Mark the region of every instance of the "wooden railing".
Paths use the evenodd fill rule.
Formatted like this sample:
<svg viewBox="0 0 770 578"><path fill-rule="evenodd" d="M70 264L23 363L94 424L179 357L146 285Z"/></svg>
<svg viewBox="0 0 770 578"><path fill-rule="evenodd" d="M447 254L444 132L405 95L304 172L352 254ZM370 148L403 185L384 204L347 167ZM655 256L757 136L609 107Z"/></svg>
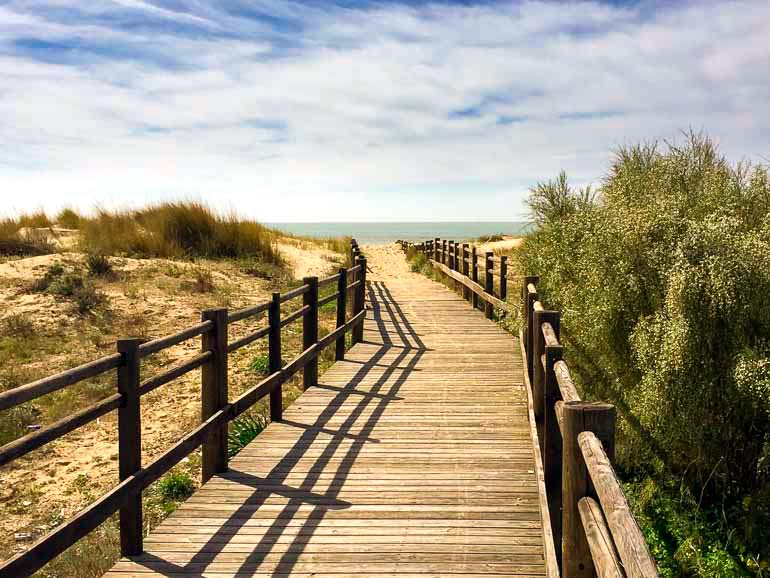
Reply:
<svg viewBox="0 0 770 578"><path fill-rule="evenodd" d="M447 276L453 279L456 288L462 289L463 297L475 307L483 309L487 318L492 319L495 308L510 312L513 311L513 306L506 302L509 284L513 278L508 272L508 256L495 256L492 252L478 253L476 246L466 243L461 244L451 240L444 240L436 238L419 244L402 241L396 241L406 253L410 249L425 254L431 261L432 265Z"/></svg>
<svg viewBox="0 0 770 578"><path fill-rule="evenodd" d="M118 340L116 353L46 378L0 393L0 411L4 411L98 375L117 370L117 392L102 401L0 447L0 467L114 410L118 410L119 484L77 514L34 542L31 547L0 564L0 575L17 578L29 576L119 511L121 553L125 556L140 554L143 550L142 491L201 445L203 482L228 468L227 432L229 423L269 395L270 417L273 422L282 420L282 384L302 369L304 389L317 384L319 354L334 343L336 360L344 359L346 333L351 330L352 344L362 341L365 313L366 260L354 239L350 249L352 267L324 279L306 277L301 286L285 293L274 293L271 300L231 312L224 308L203 311L201 322L172 335L145 342L134 338ZM150 464L141 465L141 440L140 401L142 396L192 371L201 367L202 423ZM228 355L265 337L269 344L269 375L231 402L228 396ZM197 337L201 338L201 353L144 381L140 377L142 360L165 349ZM303 351L286 365L281 362L281 328L300 319L303 323ZM228 341L228 326L266 312L269 316L266 326L234 341ZM319 307L336 300L336 329L319 339L318 326ZM282 305L302 297L302 306L286 316L282 316ZM319 288L336 285L336 292L319 300ZM347 320L347 297L352 292L352 316Z"/></svg>
<svg viewBox="0 0 770 578"><path fill-rule="evenodd" d="M476 247L435 239L417 244L399 241L404 251L413 250L426 254L434 267L459 283L467 300L467 291L485 302L486 317L491 318L491 308L496 307L511 313L513 306L505 301L507 284L514 279L522 280L522 310L524 325L520 333L527 385L536 432L534 439L537 451L536 462L542 478L545 501L543 505L548 575L569 578L599 577L604 578L650 578L658 576L657 568L639 527L630 509L612 465L614 459L616 412L614 406L607 403L582 401L571 377L560 340L560 313L545 309L537 295L537 276L515 277L507 272L507 258L485 253L479 266ZM478 270L484 276L484 286L478 282ZM498 294L494 294L494 277L498 279ZM494 263L500 264L495 275Z"/></svg>

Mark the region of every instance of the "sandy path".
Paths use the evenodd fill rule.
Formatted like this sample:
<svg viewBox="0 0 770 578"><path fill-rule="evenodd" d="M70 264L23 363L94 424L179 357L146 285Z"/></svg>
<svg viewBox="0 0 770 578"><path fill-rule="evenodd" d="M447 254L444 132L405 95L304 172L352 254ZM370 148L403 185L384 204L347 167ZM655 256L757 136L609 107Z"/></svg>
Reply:
<svg viewBox="0 0 770 578"><path fill-rule="evenodd" d="M399 246L394 243L389 245L362 245L361 249L363 253L367 258L368 273L367 280L374 281L379 281L402 280L416 274L411 272L411 268L405 257L404 253Z"/></svg>

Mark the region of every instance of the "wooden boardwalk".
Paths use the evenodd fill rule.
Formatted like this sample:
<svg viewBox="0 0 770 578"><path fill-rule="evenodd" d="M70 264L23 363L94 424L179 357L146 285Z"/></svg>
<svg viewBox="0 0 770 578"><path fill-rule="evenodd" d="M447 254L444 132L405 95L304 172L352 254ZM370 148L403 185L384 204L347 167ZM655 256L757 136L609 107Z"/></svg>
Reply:
<svg viewBox="0 0 770 578"><path fill-rule="evenodd" d="M517 340L473 309L456 294L424 278L412 276L407 280L369 283L365 342L357 345L284 412L284 422L272 424L231 462L229 472L214 477L145 539L145 554L118 562L107 575L116 578L159 576L263 577L272 576L545 576L544 544L521 356Z"/></svg>

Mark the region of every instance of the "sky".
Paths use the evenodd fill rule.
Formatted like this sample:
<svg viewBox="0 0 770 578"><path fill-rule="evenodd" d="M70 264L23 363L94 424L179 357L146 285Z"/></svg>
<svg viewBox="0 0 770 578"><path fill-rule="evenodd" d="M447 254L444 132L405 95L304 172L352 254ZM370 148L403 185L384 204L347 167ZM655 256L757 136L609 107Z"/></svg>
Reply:
<svg viewBox="0 0 770 578"><path fill-rule="evenodd" d="M167 199L194 199L265 221L361 221L518 220L526 217L527 189L564 169L576 185L600 182L617 147L641 141L681 140L681 130L706 130L730 160L770 160L770 3L766 0L726 2L498 2L201 0L0 0L0 213L67 206L80 209L129 207Z"/></svg>

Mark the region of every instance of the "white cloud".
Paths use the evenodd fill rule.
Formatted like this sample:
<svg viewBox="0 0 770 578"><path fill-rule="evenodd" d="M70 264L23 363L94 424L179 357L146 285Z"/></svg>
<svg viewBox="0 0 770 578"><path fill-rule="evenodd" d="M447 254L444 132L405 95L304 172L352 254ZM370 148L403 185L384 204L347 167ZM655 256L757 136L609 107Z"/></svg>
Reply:
<svg viewBox="0 0 770 578"><path fill-rule="evenodd" d="M357 10L264 1L247 5L276 20L255 20L201 1L176 3L174 11L157 3L122 0L114 9L200 26L200 33L165 27L119 27L120 18L100 3L88 7L58 0L54 19L53 2L15 3L0 9L0 190L5 210L44 206L140 203L163 196L193 195L268 220L512 218L522 213L526 186L566 169L580 183L601 177L615 145L641 140L675 137L680 129L705 127L732 158L770 156L770 42L770 10L764 1L668 5L653 11L588 2L571 4L532 2L461 7L435 4L421 8L387 5ZM17 40L31 37L72 47L43 55L19 47ZM107 41L92 51L72 39ZM210 33L215 28L234 32L228 36Z"/></svg>

